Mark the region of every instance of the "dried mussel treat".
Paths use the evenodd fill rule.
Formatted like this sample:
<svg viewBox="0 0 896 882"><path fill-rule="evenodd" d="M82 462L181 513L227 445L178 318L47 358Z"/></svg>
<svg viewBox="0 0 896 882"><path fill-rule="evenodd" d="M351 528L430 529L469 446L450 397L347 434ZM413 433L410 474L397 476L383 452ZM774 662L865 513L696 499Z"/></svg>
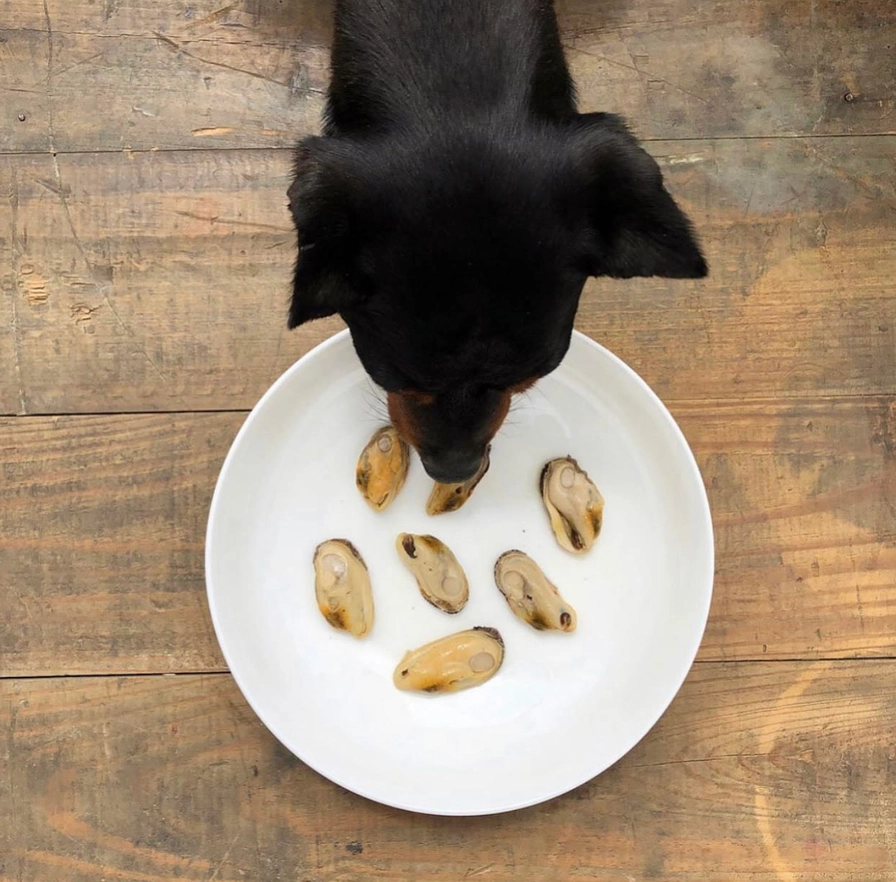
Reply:
<svg viewBox="0 0 896 882"><path fill-rule="evenodd" d="M481 685L490 679L501 667L504 657L504 643L498 631L494 628L478 627L439 639L407 653L395 669L393 680L398 689L410 691L421 691L431 693L449 693Z"/></svg>
<svg viewBox="0 0 896 882"><path fill-rule="evenodd" d="M461 483L447 484L435 483L433 487L426 506L426 513L431 516L455 511L462 507L469 499L473 492L488 470L490 465L490 448L489 446L476 474L466 481Z"/></svg>
<svg viewBox="0 0 896 882"><path fill-rule="evenodd" d="M371 584L366 566L358 550L346 539L330 539L318 545L314 555L315 591L319 609L328 622L335 628L347 631L357 637L363 637L370 631L374 620L374 608Z"/></svg>
<svg viewBox="0 0 896 882"><path fill-rule="evenodd" d="M409 467L410 453L408 445L400 438L396 429L391 426L384 426L375 432L363 450L359 458L356 470L356 483L359 490L371 507L377 511L382 511L394 500L404 484Z"/></svg>
<svg viewBox="0 0 896 882"><path fill-rule="evenodd" d="M577 620L575 609L561 597L557 588L546 576L536 562L522 551L510 550L501 555L496 562L494 570L495 581L513 613L522 620L538 630L558 630L568 632L575 631Z"/></svg>
<svg viewBox="0 0 896 882"><path fill-rule="evenodd" d="M565 549L574 553L583 553L590 550L601 530L603 515L604 499L588 475L571 456L550 460L544 467L541 475L540 486L543 502L549 516L552 529L559 544Z"/></svg>
<svg viewBox="0 0 896 882"><path fill-rule="evenodd" d="M400 557L415 578L421 594L432 605L448 613L455 614L461 611L469 599L469 585L463 569L448 546L435 536L401 533L396 540L396 548Z"/></svg>

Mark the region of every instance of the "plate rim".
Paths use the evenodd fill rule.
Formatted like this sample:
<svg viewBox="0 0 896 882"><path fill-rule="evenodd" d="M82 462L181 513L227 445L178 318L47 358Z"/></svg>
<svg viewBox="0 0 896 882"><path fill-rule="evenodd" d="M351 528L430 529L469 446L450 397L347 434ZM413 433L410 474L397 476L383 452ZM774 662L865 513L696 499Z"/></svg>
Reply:
<svg viewBox="0 0 896 882"><path fill-rule="evenodd" d="M322 771L290 746L290 739L257 708L233 665L222 632L219 609L212 586L213 530L226 476L232 466L243 438L262 409L310 358L329 349L351 343L350 332L346 327L322 341L302 355L275 380L247 414L231 443L217 477L207 517L203 560L207 602L217 642L231 676L245 701L268 731L297 759L321 777L356 795L373 802L411 813L445 817L475 817L509 813L545 803L569 793L600 776L636 747L653 729L678 695L693 666L704 636L710 610L715 579L715 538L708 495L703 476L686 436L664 402L642 377L621 358L586 334L574 328L571 338L608 359L634 382L658 410L684 451L690 479L699 490L697 497L702 522L700 531L706 535L705 558L702 563L709 576L707 583L699 586L702 597L702 615L692 643L684 657L687 661L674 679L676 684L669 697L637 739L607 762L602 761L579 782L570 786L565 783L551 792L527 799L505 802L498 800L483 808L459 810L432 809L383 798Z"/></svg>

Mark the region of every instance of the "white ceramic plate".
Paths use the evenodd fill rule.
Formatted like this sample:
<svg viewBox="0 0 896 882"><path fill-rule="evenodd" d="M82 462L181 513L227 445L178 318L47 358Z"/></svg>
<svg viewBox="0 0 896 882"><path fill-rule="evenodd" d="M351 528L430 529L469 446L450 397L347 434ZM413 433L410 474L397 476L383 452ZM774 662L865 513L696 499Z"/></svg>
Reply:
<svg viewBox="0 0 896 882"><path fill-rule="evenodd" d="M491 468L463 510L432 518L423 511L431 483L415 457L406 485L387 512L373 513L354 487L357 454L383 420L384 410L344 331L315 349L281 376L246 419L223 465L212 503L207 531L206 572L211 615L225 657L244 697L275 736L310 767L351 791L398 808L443 815L477 815L517 809L561 794L595 777L625 754L647 733L676 695L696 654L708 614L713 578L712 528L704 485L686 441L663 404L632 370L606 350L577 332L563 365L518 401L493 445ZM487 685L460 693L434 696L397 691L391 673L406 650L476 624L498 627L506 643L505 665ZM370 569L377 616L372 632L362 641L329 627L316 608L311 561L316 544L330 537L347 537L357 546ZM595 548L583 558L563 551L553 538L538 492L539 471L548 459L572 454L606 497L604 527ZM500 552L520 547L534 557L578 612L578 630L571 634L537 632L515 619L493 583L492 568ZM449 544L465 568L472 589L468 606L452 617L425 603L393 547L401 531L435 534Z"/></svg>

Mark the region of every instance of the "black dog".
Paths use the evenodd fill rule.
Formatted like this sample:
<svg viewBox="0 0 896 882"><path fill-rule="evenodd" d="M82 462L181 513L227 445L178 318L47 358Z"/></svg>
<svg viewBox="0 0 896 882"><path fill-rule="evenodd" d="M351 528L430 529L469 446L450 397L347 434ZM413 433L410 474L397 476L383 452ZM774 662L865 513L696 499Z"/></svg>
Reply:
<svg viewBox="0 0 896 882"><path fill-rule="evenodd" d="M391 418L402 435L416 448L430 477L443 482L463 481L477 470L487 445L507 414L511 396L557 367L567 350L581 291L587 276L697 278L708 271L687 219L664 188L659 168L615 115L578 113L551 0L337 0L330 89L323 137L308 138L299 145L296 176L288 196L300 243L289 326L339 312L349 327L357 354L372 379L387 391Z"/></svg>

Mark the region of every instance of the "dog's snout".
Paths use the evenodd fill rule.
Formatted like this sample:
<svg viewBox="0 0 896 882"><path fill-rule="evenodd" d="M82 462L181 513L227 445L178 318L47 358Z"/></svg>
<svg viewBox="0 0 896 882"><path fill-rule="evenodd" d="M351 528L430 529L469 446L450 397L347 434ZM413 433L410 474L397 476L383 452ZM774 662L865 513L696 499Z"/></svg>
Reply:
<svg viewBox="0 0 896 882"><path fill-rule="evenodd" d="M448 484L465 482L474 476L480 467L484 454L460 454L449 451L443 454L421 454L421 461L428 475L437 482Z"/></svg>
<svg viewBox="0 0 896 882"><path fill-rule="evenodd" d="M475 396L462 386L459 391L424 398L420 393L388 393L389 416L402 438L417 450L428 475L439 483L462 483L475 476L486 456L486 449L507 413L511 394L509 390L488 395Z"/></svg>

